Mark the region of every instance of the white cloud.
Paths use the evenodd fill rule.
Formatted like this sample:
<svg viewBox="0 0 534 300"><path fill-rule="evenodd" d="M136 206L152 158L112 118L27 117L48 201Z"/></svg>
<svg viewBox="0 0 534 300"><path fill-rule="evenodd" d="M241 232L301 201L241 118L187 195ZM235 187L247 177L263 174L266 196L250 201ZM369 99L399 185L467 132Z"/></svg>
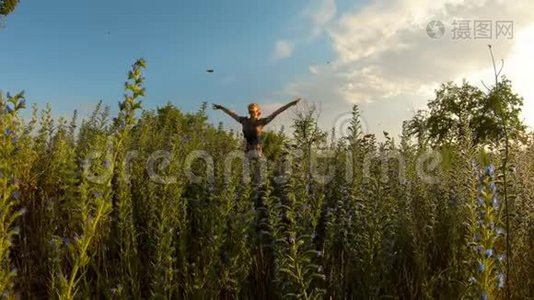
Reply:
<svg viewBox="0 0 534 300"><path fill-rule="evenodd" d="M293 53L294 47L293 43L287 40L278 40L275 44L273 55L273 59L278 60L284 59L290 57Z"/></svg>
<svg viewBox="0 0 534 300"><path fill-rule="evenodd" d="M315 65L310 65L308 68L308 69L311 74L318 75L320 73L320 69L319 66Z"/></svg>
<svg viewBox="0 0 534 300"><path fill-rule="evenodd" d="M300 27L301 30L308 30L309 34L300 35L291 39L291 41L284 39L276 41L272 56L272 60L281 60L292 56L296 45L299 45L303 43L308 43L322 34L329 24L335 17L337 11L336 0L312 0L304 10L295 18L295 22L298 22L299 26L294 26L294 29ZM312 69L316 69L312 66L309 71L313 73ZM302 24L307 24L301 28Z"/></svg>
<svg viewBox="0 0 534 300"><path fill-rule="evenodd" d="M320 0L316 1L312 1L312 5L306 9L304 13L307 17L311 19L312 27L312 36L316 36L322 33L325 28L329 23L336 15L337 9L336 0Z"/></svg>
<svg viewBox="0 0 534 300"><path fill-rule="evenodd" d="M534 99L534 89L528 82L534 75L526 65L532 60L529 53L534 53L534 46L531 35L521 34L524 28L534 24L534 2L527 0L508 2L501 0L455 0L439 1L397 0L379 0L356 11L346 12L335 18L316 18L312 25L312 32L316 24L321 23L323 33L327 36L336 57L328 67L309 67L310 74L287 84L284 91L289 95L302 95L310 100L329 104L329 113L324 115L327 128L338 113L350 109L350 105L357 103L378 118L385 118L380 123L398 132L403 118L409 118L409 113L385 113L391 110L413 111L424 104L432 95L433 89L440 83L456 79L463 74L469 74L487 69L491 64L487 44L493 44L496 56L515 63L504 71L517 89L525 98L525 109L533 109ZM481 39L461 40L453 39L451 29L454 20L513 20L515 37L511 39ZM440 39L432 39L426 33L426 26L430 20L440 20L445 24L446 34ZM473 78L473 83L480 81Z"/></svg>
<svg viewBox="0 0 534 300"><path fill-rule="evenodd" d="M534 61L532 58L532 53L534 53L534 25L532 25L517 34L517 44L508 60L505 61L504 73L511 79L514 90L524 97L523 115L527 124L529 124L533 130L534 128L534 88L532 84L532 80L534 77Z"/></svg>

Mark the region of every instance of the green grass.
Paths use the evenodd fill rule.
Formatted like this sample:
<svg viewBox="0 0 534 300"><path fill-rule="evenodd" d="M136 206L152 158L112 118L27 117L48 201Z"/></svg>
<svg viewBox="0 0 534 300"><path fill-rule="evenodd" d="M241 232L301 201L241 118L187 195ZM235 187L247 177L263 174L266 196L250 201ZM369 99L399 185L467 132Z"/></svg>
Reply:
<svg viewBox="0 0 534 300"><path fill-rule="evenodd" d="M25 108L24 94L0 96L0 289L5 297L77 299L254 299L326 299L413 299L504 298L507 282L513 299L534 299L534 144L532 138L525 144L511 142L506 165L500 145L474 145L467 136L433 149L404 135L397 142L386 135L381 143L376 137L362 133L358 107L354 108L348 136L331 139L319 127L312 111L299 114L293 122L294 134L268 132L264 138L267 166L262 172L253 169L251 182L244 182L240 136L208 123L205 104L195 113L183 113L171 104L154 110L142 109L144 60L135 62L125 85L126 93L117 116L110 116L109 109L99 104L93 114L83 121L54 119L50 107L40 112L34 108L32 119L22 120L19 112ZM503 165L507 167L507 192L509 208L509 232L505 231ZM511 251L504 240L509 233ZM508 274L504 262L510 261ZM332 177L320 176L332 171Z"/></svg>

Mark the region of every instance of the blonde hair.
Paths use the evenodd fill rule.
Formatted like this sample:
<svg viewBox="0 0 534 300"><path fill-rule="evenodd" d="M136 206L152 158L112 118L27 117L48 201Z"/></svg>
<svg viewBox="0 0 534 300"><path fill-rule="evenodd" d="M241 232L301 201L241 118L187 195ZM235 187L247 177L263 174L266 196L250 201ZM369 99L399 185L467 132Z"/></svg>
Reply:
<svg viewBox="0 0 534 300"><path fill-rule="evenodd" d="M251 111L249 110L255 109L259 110L260 108L258 104L256 103L250 103L248 106L248 110Z"/></svg>

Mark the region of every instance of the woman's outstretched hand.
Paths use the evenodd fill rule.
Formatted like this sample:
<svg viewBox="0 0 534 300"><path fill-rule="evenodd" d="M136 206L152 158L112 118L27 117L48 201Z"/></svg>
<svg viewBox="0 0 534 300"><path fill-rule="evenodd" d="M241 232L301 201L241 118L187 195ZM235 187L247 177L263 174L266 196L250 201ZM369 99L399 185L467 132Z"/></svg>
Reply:
<svg viewBox="0 0 534 300"><path fill-rule="evenodd" d="M293 105L295 105L301 101L301 98L298 98L290 103Z"/></svg>
<svg viewBox="0 0 534 300"><path fill-rule="evenodd" d="M222 109L222 106L217 104L214 104L212 105L214 110L217 110Z"/></svg>

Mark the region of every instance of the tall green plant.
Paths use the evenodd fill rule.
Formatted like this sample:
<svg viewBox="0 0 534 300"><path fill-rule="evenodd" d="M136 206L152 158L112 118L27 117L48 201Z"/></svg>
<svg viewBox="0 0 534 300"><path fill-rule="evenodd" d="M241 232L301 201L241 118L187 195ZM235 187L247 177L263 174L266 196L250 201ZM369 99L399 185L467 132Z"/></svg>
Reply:
<svg viewBox="0 0 534 300"><path fill-rule="evenodd" d="M11 249L13 237L19 233L20 229L17 227L13 227L15 220L24 214L25 210L16 209L21 199L18 162L18 157L17 152L19 151L18 140L20 135L21 123L18 115L19 111L25 107L25 102L24 95L22 92L13 96L8 93L6 98L0 93L0 289L5 297L12 297L14 284L13 278L17 275L17 270L13 268L10 258Z"/></svg>

